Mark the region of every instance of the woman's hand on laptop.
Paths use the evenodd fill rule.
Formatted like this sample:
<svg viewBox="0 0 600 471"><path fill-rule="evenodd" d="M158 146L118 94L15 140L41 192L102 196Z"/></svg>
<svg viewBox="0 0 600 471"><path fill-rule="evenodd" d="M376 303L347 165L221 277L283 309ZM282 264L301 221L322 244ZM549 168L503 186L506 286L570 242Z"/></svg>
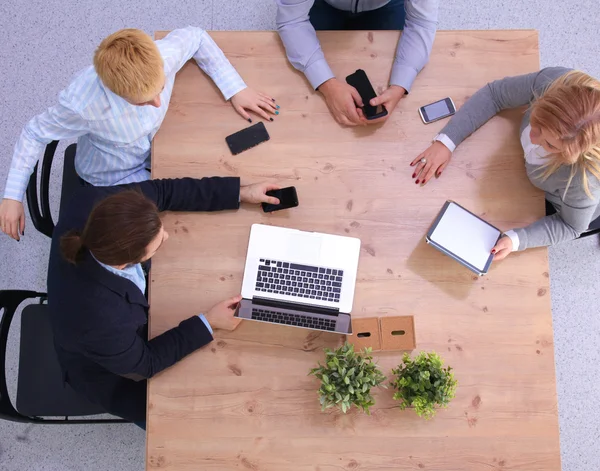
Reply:
<svg viewBox="0 0 600 471"><path fill-rule="evenodd" d="M502 236L498 241L496 245L492 250L492 254L494 254L493 261L498 261L503 259L512 252L513 248L513 243L510 237L506 236Z"/></svg>
<svg viewBox="0 0 600 471"><path fill-rule="evenodd" d="M440 177L442 172L448 164L452 155L451 151L440 141L435 141L422 153L417 156L411 163L411 167L415 167L412 178L416 178L415 183L423 186L435 175L436 178Z"/></svg>
<svg viewBox="0 0 600 471"><path fill-rule="evenodd" d="M240 201L243 202L256 204L263 203L274 204L276 205L280 203L279 199L275 197L269 196L266 193L271 190L277 190L281 187L272 183L266 182L262 182L240 187Z"/></svg>
<svg viewBox="0 0 600 471"><path fill-rule="evenodd" d="M205 318L213 329L218 329L230 331L235 330L241 321L239 318L234 317L235 310L238 304L242 299L241 294L232 298L230 298L215 305L205 314Z"/></svg>

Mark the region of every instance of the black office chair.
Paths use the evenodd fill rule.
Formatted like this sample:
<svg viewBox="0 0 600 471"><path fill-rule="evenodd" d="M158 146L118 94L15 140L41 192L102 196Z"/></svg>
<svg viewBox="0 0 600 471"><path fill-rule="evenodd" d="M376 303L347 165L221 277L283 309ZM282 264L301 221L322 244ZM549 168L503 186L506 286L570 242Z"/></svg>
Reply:
<svg viewBox="0 0 600 471"><path fill-rule="evenodd" d="M91 403L72 389L68 384L64 383L62 373L53 343L53 334L48 314L45 294L32 291L16 290L2 290L0 294L0 309L3 313L0 323L0 419L20 422L52 424L126 423L124 419L71 419L71 417L90 416L107 413L99 406ZM6 350L9 331L12 320L19 305L24 301L33 298L39 298L39 303L25 306L21 316L20 350L19 357L16 409L9 398L6 380ZM60 419L43 417L65 417Z"/></svg>
<svg viewBox="0 0 600 471"><path fill-rule="evenodd" d="M39 196L38 198L37 178L39 163L35 166L32 176L30 178L26 192L26 196L29 210L32 221L35 228L42 233L51 238L55 225L50 212L49 184L52 165L58 141L53 141L47 145L41 165L40 186ZM76 152L76 144L71 144L65 149L59 216L70 197L78 187L82 184L80 179L76 172L74 163Z"/></svg>
<svg viewBox="0 0 600 471"><path fill-rule="evenodd" d="M591 222L587 230L581 234L578 238L579 239L600 233L600 217ZM546 216L548 216L556 213L556 210L552 204L547 200L545 200L545 208Z"/></svg>

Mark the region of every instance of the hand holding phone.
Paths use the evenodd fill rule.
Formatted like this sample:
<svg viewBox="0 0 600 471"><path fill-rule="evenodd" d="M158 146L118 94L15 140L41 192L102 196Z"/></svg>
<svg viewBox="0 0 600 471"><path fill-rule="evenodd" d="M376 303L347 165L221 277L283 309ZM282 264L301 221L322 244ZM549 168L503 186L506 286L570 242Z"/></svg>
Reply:
<svg viewBox="0 0 600 471"><path fill-rule="evenodd" d="M377 95L370 82L364 70L358 69L356 72L346 77L347 83L355 88L359 93L363 102L363 112L367 120L374 120L386 116L388 113L384 105L374 106L370 105L370 100L377 97Z"/></svg>
<svg viewBox="0 0 600 471"><path fill-rule="evenodd" d="M267 196L272 196L278 198L281 203L277 205L265 203L262 203L262 207L264 212L271 212L291 208L298 206L298 198L296 189L294 186L276 190L271 190L266 192Z"/></svg>

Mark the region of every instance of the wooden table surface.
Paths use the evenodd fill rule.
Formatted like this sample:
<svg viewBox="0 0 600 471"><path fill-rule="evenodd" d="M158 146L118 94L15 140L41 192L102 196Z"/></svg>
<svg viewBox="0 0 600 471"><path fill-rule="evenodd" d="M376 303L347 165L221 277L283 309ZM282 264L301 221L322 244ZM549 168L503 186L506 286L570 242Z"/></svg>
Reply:
<svg viewBox="0 0 600 471"><path fill-rule="evenodd" d="M210 33L249 85L275 96L282 114L267 126L271 140L237 156L230 155L224 137L247 126L193 61L187 64L177 77L169 111L153 145L153 178L241 175L243 184L267 179L298 187L300 207L267 215L258 207L243 206L239 211L215 214L169 213L163 219L171 238L153 259L151 278L151 336L157 335L240 290L250 227L253 222L358 237L362 242L353 316L415 315L417 350L436 350L454 369L459 384L455 400L432 421L420 420L413 411L396 409L391 390L378 390L372 416L320 411L317 395L318 381L306 374L323 356L322 347L339 345L342 336L249 322L232 333L217 332L215 341L149 381L147 467L174 470L326 471L351 470L496 470L559 471L560 463L552 325L546 248L511 254L505 261L493 265L488 275L480 278L424 243L424 234L446 199L453 199L504 230L529 223L544 215L544 195L527 181L519 138L520 110L499 114L459 147L442 178L422 188L413 183L409 162L426 147L445 121L423 126L416 111L419 106L451 95L458 107L489 80L539 70L537 31L438 31L429 65L419 74L412 91L383 126L343 128L334 123L323 100L288 63L276 32L220 32ZM359 68L365 69L378 93L387 83L399 32L326 32L318 34L332 70L341 78ZM400 361L400 352L376 355L386 375Z"/></svg>

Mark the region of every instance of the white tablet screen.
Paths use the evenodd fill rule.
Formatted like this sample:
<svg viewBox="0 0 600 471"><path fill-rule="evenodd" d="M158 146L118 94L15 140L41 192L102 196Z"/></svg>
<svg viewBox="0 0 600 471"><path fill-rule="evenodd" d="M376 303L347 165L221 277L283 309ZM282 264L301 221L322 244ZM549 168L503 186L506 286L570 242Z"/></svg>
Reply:
<svg viewBox="0 0 600 471"><path fill-rule="evenodd" d="M451 202L429 238L456 256L462 259L483 272L491 252L501 233L496 229L454 203Z"/></svg>

